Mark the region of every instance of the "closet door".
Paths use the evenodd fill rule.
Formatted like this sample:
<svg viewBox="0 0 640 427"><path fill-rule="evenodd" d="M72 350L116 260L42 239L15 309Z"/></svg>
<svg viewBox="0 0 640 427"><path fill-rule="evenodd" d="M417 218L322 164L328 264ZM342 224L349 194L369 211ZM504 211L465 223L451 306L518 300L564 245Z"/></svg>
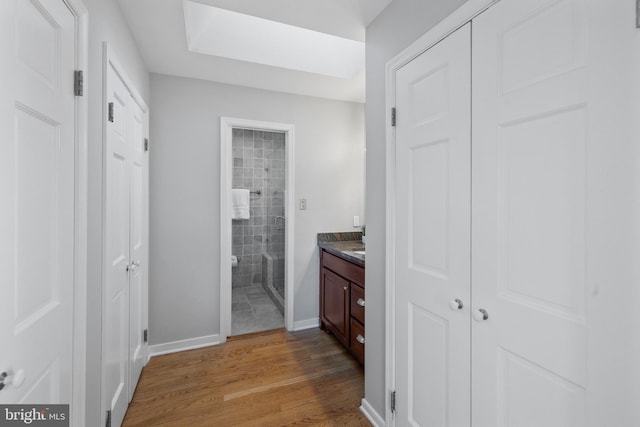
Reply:
<svg viewBox="0 0 640 427"><path fill-rule="evenodd" d="M395 356L397 409L396 426L469 426L470 422L470 201L470 126L471 92L470 25L466 25L399 70L396 76L397 116L396 139L395 228L396 233Z"/></svg>
<svg viewBox="0 0 640 427"><path fill-rule="evenodd" d="M106 254L103 299L103 399L107 411L111 411L111 424L117 426L121 424L129 402L130 374L129 370L130 296L129 279L131 266L130 259L130 188L132 156L130 119L134 103L126 87L113 67L109 66L107 73L107 93L108 111L105 162L106 173L105 180L105 248Z"/></svg>
<svg viewBox="0 0 640 427"><path fill-rule="evenodd" d="M633 180L629 173L635 154L631 121L619 120L630 108L632 45L635 35L632 1L578 0L502 0L473 21L473 224L472 277L473 287L472 366L473 426L527 426L574 427L606 425L637 425L626 417L632 412L625 402L630 381L637 369L625 363L632 350L623 330L630 327L633 307L623 303L633 288L624 259L631 253L632 230L628 213Z"/></svg>
<svg viewBox="0 0 640 427"><path fill-rule="evenodd" d="M128 400L131 401L145 361L145 343L143 333L145 326L144 307L146 300L146 288L144 282L146 263L146 247L144 235L145 217L145 183L144 126L145 117L141 108L132 99L128 124L130 139L130 183L129 246L130 259L129 278L129 292L130 296L129 311L129 359L130 383Z"/></svg>

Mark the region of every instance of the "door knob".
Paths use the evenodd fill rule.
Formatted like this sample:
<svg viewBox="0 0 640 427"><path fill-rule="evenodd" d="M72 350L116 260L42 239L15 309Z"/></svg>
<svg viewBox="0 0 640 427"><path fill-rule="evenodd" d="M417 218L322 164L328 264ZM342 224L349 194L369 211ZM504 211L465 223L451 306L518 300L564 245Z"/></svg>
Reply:
<svg viewBox="0 0 640 427"><path fill-rule="evenodd" d="M489 314L488 313L485 309L481 308L473 311L473 316L476 321L483 321L488 319L489 318Z"/></svg>
<svg viewBox="0 0 640 427"><path fill-rule="evenodd" d="M361 344L365 344L366 340L365 337L364 337L360 334L359 333L356 337L356 340Z"/></svg>
<svg viewBox="0 0 640 427"><path fill-rule="evenodd" d="M0 374L0 390L1 390L10 385L14 385L14 388L18 388L24 383L25 377L25 373L23 369L19 369L14 375L12 370L5 371Z"/></svg>
<svg viewBox="0 0 640 427"><path fill-rule="evenodd" d="M454 299L449 302L449 305L452 310L460 310L464 307L463 302L459 299Z"/></svg>
<svg viewBox="0 0 640 427"><path fill-rule="evenodd" d="M364 307L365 307L365 300L362 298L358 298L357 302L356 300L357 305Z"/></svg>

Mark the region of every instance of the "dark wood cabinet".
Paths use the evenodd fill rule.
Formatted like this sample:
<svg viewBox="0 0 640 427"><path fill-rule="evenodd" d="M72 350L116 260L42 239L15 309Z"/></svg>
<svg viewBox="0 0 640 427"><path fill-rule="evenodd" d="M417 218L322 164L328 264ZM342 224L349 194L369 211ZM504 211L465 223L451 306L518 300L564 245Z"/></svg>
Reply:
<svg viewBox="0 0 640 427"><path fill-rule="evenodd" d="M321 249L320 260L320 324L322 329L335 335L338 340L349 349L354 356L360 363L364 364L364 356L365 334L364 322L365 312L364 268Z"/></svg>
<svg viewBox="0 0 640 427"><path fill-rule="evenodd" d="M333 333L343 344L347 345L349 334L349 312L348 308L349 300L349 292L350 282L327 269L323 267L323 287L322 298L324 302L322 312L322 317L325 323L330 324Z"/></svg>

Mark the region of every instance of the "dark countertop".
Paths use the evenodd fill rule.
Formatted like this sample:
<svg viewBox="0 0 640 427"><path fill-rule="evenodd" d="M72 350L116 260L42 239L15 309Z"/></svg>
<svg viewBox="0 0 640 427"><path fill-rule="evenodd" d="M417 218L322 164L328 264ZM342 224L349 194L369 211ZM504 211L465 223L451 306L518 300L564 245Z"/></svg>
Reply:
<svg viewBox="0 0 640 427"><path fill-rule="evenodd" d="M318 246L323 249L332 254L360 266L365 267L365 254L354 253L357 251L365 251L365 247L362 242L360 233L349 232L351 233L318 233Z"/></svg>

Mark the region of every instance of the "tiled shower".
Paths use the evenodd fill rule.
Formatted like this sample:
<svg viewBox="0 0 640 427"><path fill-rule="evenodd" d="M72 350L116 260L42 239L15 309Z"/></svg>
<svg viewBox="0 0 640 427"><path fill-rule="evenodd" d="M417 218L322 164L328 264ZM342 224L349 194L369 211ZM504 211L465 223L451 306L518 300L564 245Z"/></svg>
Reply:
<svg viewBox="0 0 640 427"><path fill-rule="evenodd" d="M278 328L283 326L284 299L285 245L285 212L284 201L286 166L285 133L243 129L234 129L232 141L233 169L233 189L243 188L251 190L250 199L250 219L232 220L232 254L238 257L238 265L232 269L232 334L253 332L259 330Z"/></svg>

